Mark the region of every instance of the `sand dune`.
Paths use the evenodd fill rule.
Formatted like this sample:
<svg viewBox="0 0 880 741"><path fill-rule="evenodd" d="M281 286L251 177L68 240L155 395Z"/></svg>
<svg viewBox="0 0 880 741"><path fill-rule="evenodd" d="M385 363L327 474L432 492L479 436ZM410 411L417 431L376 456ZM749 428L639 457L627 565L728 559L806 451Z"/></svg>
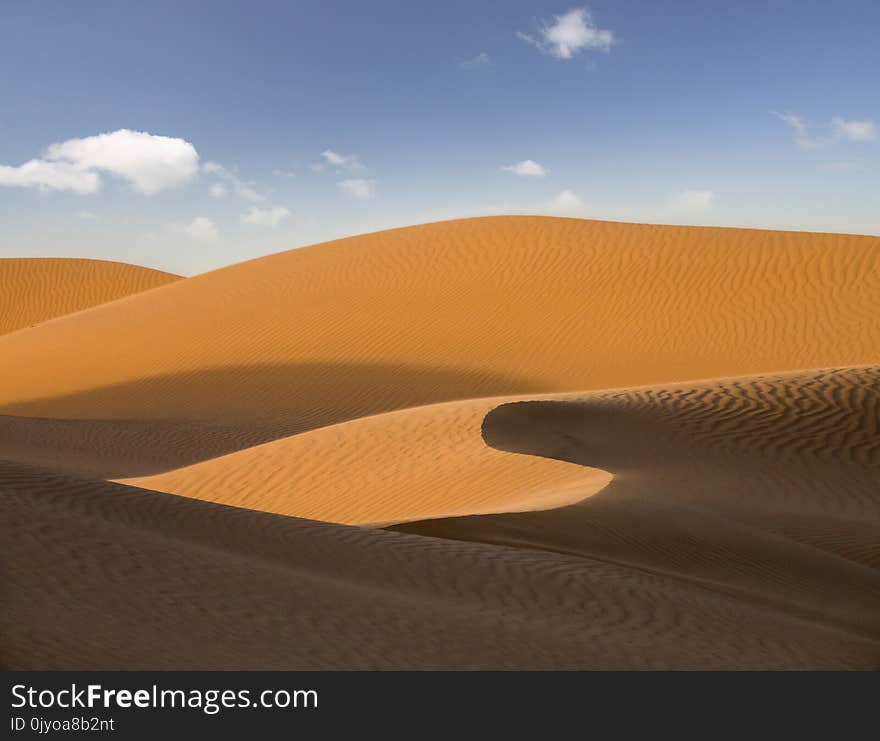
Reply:
<svg viewBox="0 0 880 741"><path fill-rule="evenodd" d="M879 642L865 631L804 617L783 607L640 568L591 558L319 523L223 506L108 483L71 478L17 465L0 464L0 530L6 548L0 565L2 660L5 669L146 669L593 668L815 668L865 668L877 665Z"/></svg>
<svg viewBox="0 0 880 741"><path fill-rule="evenodd" d="M499 217L411 227L293 250L158 287L77 312L79 297L54 296L41 311L75 312L0 337L0 594L0 660L6 668L880 668L880 238L853 236L621 224L535 217ZM64 290L87 294L71 279Z"/></svg>
<svg viewBox="0 0 880 741"><path fill-rule="evenodd" d="M437 520L398 526L403 531L440 537L530 548L614 563L739 598L742 602L779 608L809 624L839 627L874 641L864 657L867 666L880 667L880 427L880 365L606 392L551 401L505 404L490 412L483 427L487 443L505 450L540 455L606 469L615 476L604 490L574 506L549 511Z"/></svg>
<svg viewBox="0 0 880 741"><path fill-rule="evenodd" d="M104 479L143 476L186 466L288 435L293 424L282 419L272 420L276 424L205 423L193 420L141 420L61 419L0 415L0 459L15 461L81 476Z"/></svg>
<svg viewBox="0 0 880 741"><path fill-rule="evenodd" d="M175 281L178 277L164 272L123 263L98 260L59 258L0 258L0 335L35 325L47 320L94 306Z"/></svg>
<svg viewBox="0 0 880 741"><path fill-rule="evenodd" d="M874 362L880 341L880 242L878 238L730 229L636 225L538 217L495 217L430 224L340 240L246 262L126 298L123 305L99 308L0 339L0 414L64 418L196 420L257 426L285 419L291 433L404 407L467 398L538 392L574 391L730 375ZM33 367L65 367L65 373L46 378Z"/></svg>
<svg viewBox="0 0 880 741"><path fill-rule="evenodd" d="M484 415L506 399L502 397L425 406L355 420L288 437L164 474L126 480L131 485L236 506L344 524L379 524L435 517L557 507L583 499L606 485L610 477L606 472L569 463L501 452L484 445L480 432Z"/></svg>

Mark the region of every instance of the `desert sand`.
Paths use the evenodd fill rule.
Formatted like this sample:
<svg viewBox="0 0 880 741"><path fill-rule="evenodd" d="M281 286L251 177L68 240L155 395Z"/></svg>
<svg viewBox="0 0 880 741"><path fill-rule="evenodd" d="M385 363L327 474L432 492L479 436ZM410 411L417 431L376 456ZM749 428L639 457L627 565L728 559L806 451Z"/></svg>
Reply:
<svg viewBox="0 0 880 741"><path fill-rule="evenodd" d="M3 509L2 662L11 668L879 668L880 657L880 239L846 235L641 225L536 217L493 217L411 227L297 249L152 288L0 336L0 492Z"/></svg>
<svg viewBox="0 0 880 741"><path fill-rule="evenodd" d="M122 263L98 260L62 258L0 258L0 335L22 328L36 325L49 319L82 310L174 281L180 277L165 272Z"/></svg>
<svg viewBox="0 0 880 741"><path fill-rule="evenodd" d="M745 374L875 362L880 338L880 256L877 238L732 229L657 226L536 217L498 217L454 221L387 231L298 249L230 266L5 338L0 348L7 360L0 370L0 414L97 419L186 419L268 425L282 417L290 434L371 414L456 399L540 392L576 391ZM41 365L64 366L65 372L48 378L31 370Z"/></svg>
<svg viewBox="0 0 880 741"><path fill-rule="evenodd" d="M159 475L123 480L134 486L231 505L343 524L376 525L464 514L479 514L558 507L576 502L603 488L612 477L606 471L529 455L509 455L485 445L480 434L483 420L487 412L512 397L498 397L424 406L354 420L284 438Z"/></svg>

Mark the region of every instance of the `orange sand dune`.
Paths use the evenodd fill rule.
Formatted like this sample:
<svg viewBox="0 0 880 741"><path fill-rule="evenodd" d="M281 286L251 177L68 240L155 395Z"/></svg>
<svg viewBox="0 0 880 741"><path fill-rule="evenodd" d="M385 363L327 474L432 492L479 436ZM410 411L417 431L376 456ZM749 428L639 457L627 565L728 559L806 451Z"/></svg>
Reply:
<svg viewBox="0 0 880 741"><path fill-rule="evenodd" d="M876 361L880 337L880 238L732 229L640 225L538 217L492 217L417 226L346 239L258 259L192 278L0 339L0 414L62 418L196 420L256 427L285 423L288 434L367 415L425 403L519 393L567 391ZM65 368L49 378L34 368Z"/></svg>
<svg viewBox="0 0 880 741"><path fill-rule="evenodd" d="M479 431L485 414L508 399L503 397L430 405L354 420L288 437L160 475L124 480L126 484L230 505L345 524L376 524L456 515L557 507L577 501L603 488L611 478L605 471L537 457L504 453L484 445Z"/></svg>
<svg viewBox="0 0 880 741"><path fill-rule="evenodd" d="M0 335L25 327L29 327L59 316L75 312L178 280L178 276L129 264L98 260L59 258L0 258Z"/></svg>
<svg viewBox="0 0 880 741"><path fill-rule="evenodd" d="M810 625L839 628L872 641L863 656L864 666L880 668L880 425L880 365L666 386L617 390L555 400L505 404L490 412L483 427L487 443L503 450L534 454L606 469L615 476L603 491L573 506L548 511L468 517L401 525L396 529L437 537L515 546L599 560L735 597L742 603L778 608Z"/></svg>
<svg viewBox="0 0 880 741"><path fill-rule="evenodd" d="M286 252L152 289L0 337L0 595L0 660L5 668L291 668L880 668L880 238L621 224L535 217L498 217L410 227ZM395 523L396 532L315 522L302 517L371 525Z"/></svg>
<svg viewBox="0 0 880 741"><path fill-rule="evenodd" d="M877 668L880 653L876 632L855 624L872 604L866 576L853 572L842 559L828 558L826 612L809 615L783 597L769 601L707 584L604 559L326 524L230 507L98 481L79 479L0 462L0 540L5 544L0 566L0 662L5 669L497 669L600 668ZM741 556L758 579L804 580L799 571L801 553L781 548L777 572L762 573L747 554L709 543L704 552L733 573Z"/></svg>

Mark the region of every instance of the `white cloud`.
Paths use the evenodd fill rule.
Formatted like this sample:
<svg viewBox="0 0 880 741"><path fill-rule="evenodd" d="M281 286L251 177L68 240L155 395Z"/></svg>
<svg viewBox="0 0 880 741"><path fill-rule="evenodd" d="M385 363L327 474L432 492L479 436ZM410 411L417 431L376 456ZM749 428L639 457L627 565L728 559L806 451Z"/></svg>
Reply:
<svg viewBox="0 0 880 741"><path fill-rule="evenodd" d="M144 132L122 129L117 131L51 145L47 150L46 159L58 162L68 162L77 167L88 170L104 170L126 179L140 192L150 195L169 187L179 185L197 174L199 157L192 144L182 139L155 135Z"/></svg>
<svg viewBox="0 0 880 741"><path fill-rule="evenodd" d="M594 50L609 51L614 41L613 33L609 30L602 30L595 26L590 15L585 8L579 8L555 17L555 22L539 29L539 38L520 32L516 33L518 37L535 46L542 51L560 59L570 59L583 50Z"/></svg>
<svg viewBox="0 0 880 741"><path fill-rule="evenodd" d="M541 211L560 216L575 216L583 214L585 208L585 204L575 192L569 189L566 189L557 194Z"/></svg>
<svg viewBox="0 0 880 741"><path fill-rule="evenodd" d="M858 142L874 141L878 139L878 130L875 122L868 120L846 120L839 117L834 117L831 122L831 135L824 137L814 137L809 134L808 127L804 119L792 113L773 113L776 116L785 122L792 128L797 145L805 149L813 149L843 140Z"/></svg>
<svg viewBox="0 0 880 741"><path fill-rule="evenodd" d="M67 190L83 194L96 192L101 186L100 172L107 172L127 180L137 190L146 195L152 195L164 189L182 184L197 174L199 156L192 144L182 139L155 135L144 132L121 129L114 132L52 144L48 148L43 158L31 160L18 167L0 166L0 184L23 187L35 187L47 190Z"/></svg>
<svg viewBox="0 0 880 741"><path fill-rule="evenodd" d="M218 231L216 226L211 219L201 216L196 218L183 228L188 235L194 239L202 241L212 241L218 238Z"/></svg>
<svg viewBox="0 0 880 741"><path fill-rule="evenodd" d="M703 211L711 207L714 201L714 192L710 190L683 190L674 194L670 200L670 206L673 210L681 212L692 212Z"/></svg>
<svg viewBox="0 0 880 741"><path fill-rule="evenodd" d="M789 125L793 130L795 142L801 147L807 149L815 148L821 144L821 141L810 136L808 130L806 123L802 118L790 112L784 113L774 112L774 115Z"/></svg>
<svg viewBox="0 0 880 741"><path fill-rule="evenodd" d="M234 189L237 194L244 199L253 202L262 202L266 200L266 198L251 186L245 183L238 181L234 182Z"/></svg>
<svg viewBox="0 0 880 741"><path fill-rule="evenodd" d="M358 200L366 200L375 197L376 191L376 180L354 179L347 179L337 183L337 187L343 192L352 197Z"/></svg>
<svg viewBox="0 0 880 741"><path fill-rule="evenodd" d="M290 170L276 169L272 171L275 176L289 178L296 178L296 172Z"/></svg>
<svg viewBox="0 0 880 741"><path fill-rule="evenodd" d="M274 227L290 216L291 212L287 208L281 207L270 207L266 208L252 207L242 214L240 218L242 223Z"/></svg>
<svg viewBox="0 0 880 741"><path fill-rule="evenodd" d="M76 217L82 220L91 221L97 219L97 215L93 212L86 210L81 210L76 212Z"/></svg>
<svg viewBox="0 0 880 741"><path fill-rule="evenodd" d="M544 166L533 160L528 159L519 162L512 165L502 166L502 170L514 173L519 176L534 177L543 177L547 175L548 171Z"/></svg>
<svg viewBox="0 0 880 741"><path fill-rule="evenodd" d="M33 159L19 166L0 166L0 185L36 188L43 190L67 190L82 194L96 193L101 185L99 175L93 171L81 169L69 163Z"/></svg>
<svg viewBox="0 0 880 741"><path fill-rule="evenodd" d="M358 170L364 167L356 155L343 155L329 149L322 151L320 156L324 159L324 163L317 163L321 170L328 164L340 170ZM312 168L320 171L316 165Z"/></svg>
<svg viewBox="0 0 880 741"><path fill-rule="evenodd" d="M875 141L878 137L876 124L872 121L845 120L838 117L832 118L832 127L835 138L856 141Z"/></svg>
<svg viewBox="0 0 880 741"><path fill-rule="evenodd" d="M463 69L474 69L491 64L491 58L486 52L482 52L474 57L461 61L458 66Z"/></svg>
<svg viewBox="0 0 880 741"><path fill-rule="evenodd" d="M231 172L218 162L208 161L201 167L204 172L223 181L229 187L225 187L222 183L216 183L211 186L210 193L213 197L224 197L230 189L241 198L253 202L262 202L267 199L254 188L253 184L240 180L235 173Z"/></svg>

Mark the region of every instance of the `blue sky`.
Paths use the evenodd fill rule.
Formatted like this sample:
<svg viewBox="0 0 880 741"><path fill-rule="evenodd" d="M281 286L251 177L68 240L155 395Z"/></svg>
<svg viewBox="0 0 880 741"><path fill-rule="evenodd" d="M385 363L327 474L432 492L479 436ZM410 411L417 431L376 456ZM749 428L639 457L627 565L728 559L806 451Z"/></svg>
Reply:
<svg viewBox="0 0 880 741"><path fill-rule="evenodd" d="M115 259L191 274L268 253L351 234L432 220L495 213L545 213L621 220L765 227L880 234L880 4L876 0L739 2L704 0L598 0L587 5L561 2L330 2L4 2L0 28L0 224L0 256L47 255Z"/></svg>

